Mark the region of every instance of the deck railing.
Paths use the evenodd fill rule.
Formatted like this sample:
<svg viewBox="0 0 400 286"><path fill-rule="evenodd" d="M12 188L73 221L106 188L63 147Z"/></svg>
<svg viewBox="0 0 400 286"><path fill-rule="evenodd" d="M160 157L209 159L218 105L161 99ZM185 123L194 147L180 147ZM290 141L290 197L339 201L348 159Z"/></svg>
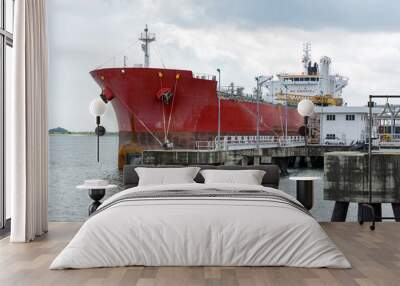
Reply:
<svg viewBox="0 0 400 286"><path fill-rule="evenodd" d="M193 78L208 80L212 80L216 81L217 79L216 75L201 73L192 72Z"/></svg>
<svg viewBox="0 0 400 286"><path fill-rule="evenodd" d="M259 136L259 141L257 136L235 136L221 136L219 141L217 136L214 141L196 141L196 150L211 150L215 149L224 150L235 149L239 147L249 149L253 148L270 146L286 146L304 144L304 136L289 136L286 138L283 136Z"/></svg>
<svg viewBox="0 0 400 286"><path fill-rule="evenodd" d="M400 146L400 134L396 134L379 134L379 138L378 142L372 142L378 145L380 147L394 147L399 148Z"/></svg>
<svg viewBox="0 0 400 286"><path fill-rule="evenodd" d="M382 142L400 142L400 134L379 134L379 141Z"/></svg>

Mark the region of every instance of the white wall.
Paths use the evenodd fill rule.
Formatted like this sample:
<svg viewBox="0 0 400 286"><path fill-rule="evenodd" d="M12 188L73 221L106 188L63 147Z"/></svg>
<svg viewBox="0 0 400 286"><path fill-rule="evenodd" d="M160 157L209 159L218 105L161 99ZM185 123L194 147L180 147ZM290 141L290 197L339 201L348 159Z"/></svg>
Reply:
<svg viewBox="0 0 400 286"><path fill-rule="evenodd" d="M363 140L362 135L365 134L366 130L367 123L366 114L355 113L347 113L355 115L355 121L345 119L347 114L343 113L336 113L335 116L335 120L327 120L327 115L335 113L322 113L324 114L320 114L321 118L320 125L321 123L320 130L321 142L323 142L328 134L335 134L335 137L344 140L345 144L349 144L353 141Z"/></svg>

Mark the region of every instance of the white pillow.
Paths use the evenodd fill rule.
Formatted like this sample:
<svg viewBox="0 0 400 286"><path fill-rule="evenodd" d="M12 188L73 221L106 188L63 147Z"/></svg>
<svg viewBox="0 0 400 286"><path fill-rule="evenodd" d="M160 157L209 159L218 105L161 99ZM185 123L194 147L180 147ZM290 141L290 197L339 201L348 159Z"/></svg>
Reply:
<svg viewBox="0 0 400 286"><path fill-rule="evenodd" d="M154 168L138 167L134 169L138 175L139 179L138 186L159 185L171 184L175 184L194 183L194 179L201 168L195 167L169 168Z"/></svg>
<svg viewBox="0 0 400 286"><path fill-rule="evenodd" d="M211 183L231 183L242 184L257 185L261 185L264 176L266 172L261 170L217 170L212 169L208 170L203 170L200 172L204 178L206 184Z"/></svg>

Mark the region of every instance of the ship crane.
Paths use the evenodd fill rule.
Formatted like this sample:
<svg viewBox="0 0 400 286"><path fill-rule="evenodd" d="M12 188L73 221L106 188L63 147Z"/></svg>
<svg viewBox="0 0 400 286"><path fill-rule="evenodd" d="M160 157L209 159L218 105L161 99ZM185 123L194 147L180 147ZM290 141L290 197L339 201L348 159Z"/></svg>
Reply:
<svg viewBox="0 0 400 286"><path fill-rule="evenodd" d="M141 33L139 40L143 42L143 43L141 46L144 53L144 67L147 68L149 67L150 63L149 44L154 41L156 40L155 34L153 33L149 33L147 23L144 30L145 31Z"/></svg>

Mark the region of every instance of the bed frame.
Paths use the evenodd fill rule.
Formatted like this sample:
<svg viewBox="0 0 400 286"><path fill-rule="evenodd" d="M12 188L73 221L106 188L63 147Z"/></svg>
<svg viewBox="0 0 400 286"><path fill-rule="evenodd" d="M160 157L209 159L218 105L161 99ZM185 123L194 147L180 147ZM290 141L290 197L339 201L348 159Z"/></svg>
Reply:
<svg viewBox="0 0 400 286"><path fill-rule="evenodd" d="M266 187L270 187L278 189L279 188L280 172L280 168L276 165L269 165L247 166L227 166L223 165L219 166L205 165L195 165L203 170L206 169L229 170L247 170L251 169L262 170L266 172L262 180L262 185ZM138 175L135 170L136 167L169 168L185 167L186 166L176 165L157 166L147 165L125 165L123 169L123 182L124 188L129 188L137 186L139 179ZM204 183L204 179L202 175L198 173L194 180L198 183Z"/></svg>

